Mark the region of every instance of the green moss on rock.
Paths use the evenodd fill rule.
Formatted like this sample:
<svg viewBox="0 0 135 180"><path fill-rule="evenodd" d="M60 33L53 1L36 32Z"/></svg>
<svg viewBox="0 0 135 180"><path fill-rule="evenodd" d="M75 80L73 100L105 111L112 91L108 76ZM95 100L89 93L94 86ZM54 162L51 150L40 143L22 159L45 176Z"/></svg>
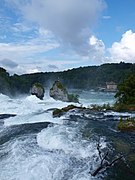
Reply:
<svg viewBox="0 0 135 180"><path fill-rule="evenodd" d="M70 102L80 103L79 102L79 95L75 94L68 94L69 103Z"/></svg>
<svg viewBox="0 0 135 180"><path fill-rule="evenodd" d="M114 110L114 107L112 106L108 103L108 104L99 105L97 104L92 104L91 107L92 110L97 111L110 110Z"/></svg>
<svg viewBox="0 0 135 180"><path fill-rule="evenodd" d="M118 124L118 128L120 131L124 131L127 132L125 131L129 132L127 131L131 132L135 131L135 120L130 118L126 120L122 120L122 117L120 121Z"/></svg>
<svg viewBox="0 0 135 180"><path fill-rule="evenodd" d="M50 88L50 93L49 93L51 97L55 99L56 100L58 100L66 102L72 102L79 103L79 96L75 94L69 94L67 90L59 80L55 81L51 89Z"/></svg>
<svg viewBox="0 0 135 180"><path fill-rule="evenodd" d="M34 83L33 86L35 86L39 88L43 88L43 85L40 83Z"/></svg>
<svg viewBox="0 0 135 180"><path fill-rule="evenodd" d="M121 104L123 103L119 104L117 102L114 106L115 110L119 112L125 112L126 111L130 112L135 111L135 104L131 104L127 105L128 104Z"/></svg>
<svg viewBox="0 0 135 180"><path fill-rule="evenodd" d="M53 112L53 117L60 117L61 116L70 110L77 108L79 108L79 107L72 105L70 105L61 109L55 109Z"/></svg>
<svg viewBox="0 0 135 180"><path fill-rule="evenodd" d="M58 88L62 90L66 90L66 89L60 81L56 81L58 82L56 83Z"/></svg>
<svg viewBox="0 0 135 180"><path fill-rule="evenodd" d="M62 109L58 109L58 108L54 110L53 113L53 117L60 117L63 113Z"/></svg>

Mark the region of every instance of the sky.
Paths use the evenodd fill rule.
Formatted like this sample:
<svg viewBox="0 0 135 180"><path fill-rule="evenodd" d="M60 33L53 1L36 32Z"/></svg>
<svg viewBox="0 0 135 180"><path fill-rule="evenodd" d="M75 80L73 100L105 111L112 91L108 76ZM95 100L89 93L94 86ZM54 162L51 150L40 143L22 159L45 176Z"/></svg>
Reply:
<svg viewBox="0 0 135 180"><path fill-rule="evenodd" d="M19 74L40 72L59 71L84 66L99 65L105 63L109 63L128 62L135 63L135 22L134 24L135 16L135 0L0 0L0 66L5 68L11 74Z"/></svg>

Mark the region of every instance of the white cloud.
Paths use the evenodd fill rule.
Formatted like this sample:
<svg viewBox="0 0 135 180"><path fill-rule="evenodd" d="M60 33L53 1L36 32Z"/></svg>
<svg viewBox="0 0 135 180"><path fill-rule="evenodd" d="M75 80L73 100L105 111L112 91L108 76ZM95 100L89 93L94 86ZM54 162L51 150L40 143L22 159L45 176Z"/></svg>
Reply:
<svg viewBox="0 0 135 180"><path fill-rule="evenodd" d="M19 65L13 61L9 59L3 59L1 60L0 61L0 66L2 66L6 68L15 68Z"/></svg>
<svg viewBox="0 0 135 180"><path fill-rule="evenodd" d="M95 36L91 36L90 39L90 45L93 46L94 49L99 52L104 53L105 49L105 46L102 40L97 39Z"/></svg>
<svg viewBox="0 0 135 180"><path fill-rule="evenodd" d="M89 41L91 48L91 52L89 56L89 58L91 54L91 58L95 63L100 64L104 62L105 54L105 46L102 40L97 39L95 36L91 36L89 40Z"/></svg>
<svg viewBox="0 0 135 180"><path fill-rule="evenodd" d="M89 40L89 45L91 50L89 56L85 56L81 57L81 56L73 52L72 51L65 54L65 51L63 54L59 54L56 61L56 57L55 56L55 60L44 58L46 57L40 56L40 53L48 52L48 51L56 48L59 47L59 44L48 39L50 37L51 39L52 35L49 31L44 31L44 29L39 29L39 33L38 38L33 39L29 41L20 43L0 43L0 65L8 70L9 73L12 74L16 73L18 74L31 73L43 71L53 71L64 70L69 68L78 67L81 65L89 65L89 63L94 64L100 64L103 62L105 47L103 42L95 37L96 36L92 36Z"/></svg>
<svg viewBox="0 0 135 180"><path fill-rule="evenodd" d="M94 37L95 41L92 45L90 41L88 40L92 38L92 30L100 14L105 7L104 0L37 0L9 0L5 0L7 7L11 8L12 12L16 13L17 17L15 20L11 18L6 20L6 24L4 27L5 21L2 19L2 26L4 34L6 30L8 35L4 40L0 42L0 59L10 59L15 61L19 65L14 68L7 67L12 74L14 72L20 74L25 73L54 70L63 70L68 68L77 67L84 64L85 65L100 63L103 61L101 57L104 53L104 45L102 41ZM59 48L58 51L53 51L53 53L45 53L56 48Z"/></svg>
<svg viewBox="0 0 135 180"><path fill-rule="evenodd" d="M42 62L43 61L36 63L21 63L17 64L17 63L10 59L3 59L1 60L0 61L0 67L2 67L6 69L11 75L17 73L15 74L20 74L35 73L43 71L53 71L51 70L55 71L60 69L55 65L51 64L48 63L51 63L47 60L45 60Z"/></svg>
<svg viewBox="0 0 135 180"><path fill-rule="evenodd" d="M35 63L29 62L27 62L23 63L23 62L18 64L14 61L10 59L4 59L0 60L0 66L6 69L11 75L14 74L25 74L41 72L60 71L65 70L71 68L73 68L75 64L75 67L80 66L78 62L76 61L66 60L62 61L64 60L59 61L61 60L50 61L49 59L40 59L34 62ZM3 62L6 60L8 62Z"/></svg>
<svg viewBox="0 0 135 180"><path fill-rule="evenodd" d="M31 30L32 28L30 26L26 25L23 23L18 22L18 23L13 24L13 27L12 25L11 30L15 31L16 32L27 32Z"/></svg>
<svg viewBox="0 0 135 180"><path fill-rule="evenodd" d="M52 32L59 41L63 47L65 45L74 50L78 53L84 55L88 55L90 51L89 40L90 35L91 37L91 32L101 11L105 8L105 4L104 0L49 0L34 0L26 1L28 0L23 0L15 1L17 0L12 0L16 6L22 13L25 19L29 20L38 24L41 28Z"/></svg>
<svg viewBox="0 0 135 180"><path fill-rule="evenodd" d="M112 57L113 61L118 62L122 61L126 62L130 62L135 63L135 33L132 32L132 30L129 30L123 34L121 40L119 42L115 42L113 43L111 49L110 47L109 51Z"/></svg>
<svg viewBox="0 0 135 180"><path fill-rule="evenodd" d="M111 16L103 16L102 18L106 20L111 19Z"/></svg>
<svg viewBox="0 0 135 180"><path fill-rule="evenodd" d="M59 70L59 68L55 65L49 64L47 67L51 70L55 71L53 70Z"/></svg>
<svg viewBox="0 0 135 180"><path fill-rule="evenodd" d="M9 58L7 59L12 59L16 60L19 64L19 61L23 61L24 62L28 60L30 58L34 57L35 55L39 55L40 53L44 53L48 51L56 48L59 47L59 44L55 42L46 42L46 40L42 40L41 37L40 38L36 38L26 42L20 43L0 43L0 59Z"/></svg>

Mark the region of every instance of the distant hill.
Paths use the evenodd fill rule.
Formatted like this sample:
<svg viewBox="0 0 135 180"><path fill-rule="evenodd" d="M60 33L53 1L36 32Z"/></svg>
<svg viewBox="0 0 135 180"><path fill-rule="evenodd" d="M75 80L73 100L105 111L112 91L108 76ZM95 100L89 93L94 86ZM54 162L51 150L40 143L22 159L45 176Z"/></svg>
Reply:
<svg viewBox="0 0 135 180"><path fill-rule="evenodd" d="M135 64L130 63L126 63L120 62L122 63L117 63L105 64L98 66L90 66L86 67L74 68L74 69L61 72L44 72L31 74L17 75L9 76L5 69L1 68L0 69L0 92L3 93L7 94L14 95L18 93L29 93L30 87L31 87L33 83L37 82L41 83L47 88L51 87L53 82L59 78L62 83L68 88L83 89L91 89L99 87L104 87L106 86L106 82L108 82L112 81L117 83L118 84L124 80L127 76L131 74L135 74Z"/></svg>

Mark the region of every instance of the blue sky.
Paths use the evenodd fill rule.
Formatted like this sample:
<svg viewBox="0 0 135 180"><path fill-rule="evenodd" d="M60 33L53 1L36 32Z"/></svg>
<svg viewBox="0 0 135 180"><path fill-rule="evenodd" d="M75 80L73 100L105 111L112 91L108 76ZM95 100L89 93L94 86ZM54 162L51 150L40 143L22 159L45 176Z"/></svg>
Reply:
<svg viewBox="0 0 135 180"><path fill-rule="evenodd" d="M118 62L122 61L135 63L135 25L134 21L135 17L135 0L54 0L0 0L0 66L5 68L12 74L16 73L20 74L25 73L29 73L43 71L56 71L83 66L96 65L107 63Z"/></svg>
<svg viewBox="0 0 135 180"><path fill-rule="evenodd" d="M133 0L106 0L107 6L106 10L102 13L105 15L109 15L111 18L105 21L100 22L100 24L97 30L98 34L102 40L103 40L107 47L111 47L112 43L116 41L120 41L122 34L131 29L134 33L135 31L135 23L133 22L135 18L135 1Z"/></svg>

